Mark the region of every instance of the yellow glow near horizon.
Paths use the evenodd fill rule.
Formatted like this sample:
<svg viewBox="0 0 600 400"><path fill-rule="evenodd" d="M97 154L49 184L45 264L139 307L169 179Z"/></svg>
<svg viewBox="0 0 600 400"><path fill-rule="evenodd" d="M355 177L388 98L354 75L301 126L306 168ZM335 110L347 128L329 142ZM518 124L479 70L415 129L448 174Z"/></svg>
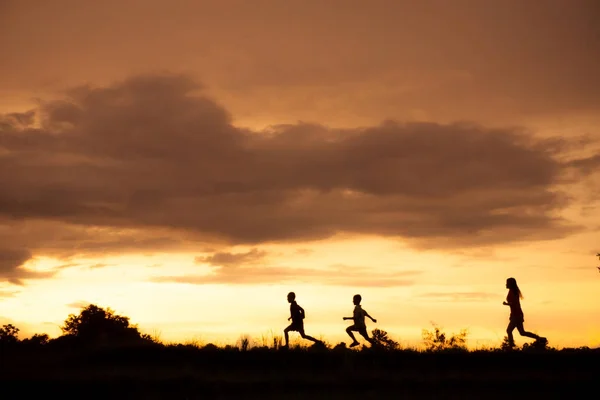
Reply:
<svg viewBox="0 0 600 400"><path fill-rule="evenodd" d="M68 264L79 264L62 268L53 279L32 280L14 296L0 300L3 316L16 323L25 322L24 335L43 331L55 336L60 333L58 327L70 313L79 312L76 306L90 303L112 308L118 313L127 316L146 333L158 333L166 341L198 340L222 344L233 343L244 333L257 339L272 332L279 334L286 325L289 311L285 297L288 291L296 291L299 303L307 310L306 331L332 342L346 340L342 316L351 315L353 293L363 294L363 305L379 322L369 324L369 329L382 328L406 345L416 345L420 342L421 329L431 327L430 322L436 322L450 333L469 328L472 348L497 344L503 339L508 310L500 304L506 293L504 282L507 276L517 276L526 297L523 302L527 328L549 337L552 344L562 346L597 345L600 308L596 303L598 282L587 277L592 269L572 269L567 276L561 263L577 259L571 255L549 252L552 244L534 244L502 254L474 258L437 252L416 252L391 240L360 238L302 245L300 253L297 246L260 246L261 250L270 251L269 265L290 268L313 268L326 270L333 265L341 265L372 268L358 275L356 286L342 286L299 276L294 281L250 284L210 284L200 285L149 281L153 277L210 274L210 268L193 263L196 253L180 254L132 255L99 259L68 260ZM420 274L406 278L416 280L414 285L393 287L361 286L360 280L376 274L419 269ZM27 267L37 271L48 271L65 264L64 260L39 258ZM482 293L481 299L452 298L452 293ZM248 251L250 247L239 247L235 252ZM581 256L582 267L589 258Z"/></svg>

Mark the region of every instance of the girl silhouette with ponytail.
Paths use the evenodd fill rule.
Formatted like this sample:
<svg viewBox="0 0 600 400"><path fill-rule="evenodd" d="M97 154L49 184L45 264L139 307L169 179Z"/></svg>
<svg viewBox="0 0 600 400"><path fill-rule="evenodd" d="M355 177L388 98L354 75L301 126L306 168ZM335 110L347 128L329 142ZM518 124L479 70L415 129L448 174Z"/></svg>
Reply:
<svg viewBox="0 0 600 400"><path fill-rule="evenodd" d="M516 279L511 277L506 280L506 287L509 291L506 300L503 304L510 307L510 312L509 323L506 331L507 333L509 345L514 347L514 340L512 332L516 328L521 336L533 338L541 342L547 342L546 338L544 338L530 332L525 331L523 324L524 324L524 315L520 305L520 301L523 297L521 292L517 284Z"/></svg>

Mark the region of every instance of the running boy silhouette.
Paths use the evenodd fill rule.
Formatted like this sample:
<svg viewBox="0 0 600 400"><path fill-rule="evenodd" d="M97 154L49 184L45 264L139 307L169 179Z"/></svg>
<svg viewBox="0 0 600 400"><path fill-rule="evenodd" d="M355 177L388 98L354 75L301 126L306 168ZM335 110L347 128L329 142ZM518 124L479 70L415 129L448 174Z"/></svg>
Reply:
<svg viewBox="0 0 600 400"><path fill-rule="evenodd" d="M295 298L296 296L294 292L290 292L287 296L287 299L290 304L290 310L291 316L287 319L293 321L289 326L284 329L285 343L285 347L287 348L289 344L289 331L295 331L299 332L302 338L310 340L316 343L322 343L322 342L312 337L305 334L304 329L304 325L303 321L305 317L305 313L303 308L296 303Z"/></svg>
<svg viewBox="0 0 600 400"><path fill-rule="evenodd" d="M354 324L348 327L346 331L353 341L349 347L354 347L360 344L359 343L354 336L353 331L360 333L368 342L374 345L374 341L368 336L368 333L366 328L365 317L370 318L374 323L378 322L370 316L361 306L360 303L362 299L361 295L358 294L353 297L353 302L355 306L353 314L353 317L343 317L343 320L353 320Z"/></svg>
<svg viewBox="0 0 600 400"><path fill-rule="evenodd" d="M524 324L524 314L520 305L520 301L523 297L515 278L508 278L506 282L506 287L509 291L506 300L502 304L510 307L510 312L509 323L506 330L509 344L510 346L514 346L513 331L516 327L521 336L533 338L541 342L547 342L547 339L539 336L530 332L525 331L523 324Z"/></svg>

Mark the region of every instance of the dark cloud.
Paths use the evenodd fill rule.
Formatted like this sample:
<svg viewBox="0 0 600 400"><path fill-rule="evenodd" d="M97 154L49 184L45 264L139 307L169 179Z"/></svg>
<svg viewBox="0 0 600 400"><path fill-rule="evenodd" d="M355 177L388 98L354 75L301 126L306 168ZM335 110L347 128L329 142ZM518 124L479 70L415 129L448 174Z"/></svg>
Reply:
<svg viewBox="0 0 600 400"><path fill-rule="evenodd" d="M600 170L600 154L596 154L596 155L588 157L575 159L568 162L567 165L584 174L590 174Z"/></svg>
<svg viewBox="0 0 600 400"><path fill-rule="evenodd" d="M102 257L127 253L146 253L179 251L189 249L197 250L199 243L193 240L193 235L184 236L180 233L167 230L155 229L150 232L143 229L126 229L97 226L78 225L62 223L58 220L45 220L21 218L17 219L6 219L0 217L0 242L2 246L0 253L4 254L4 259L0 264L0 280L8 280L16 284L23 284L23 280L52 277L61 270L81 266L72 260L78 256L91 257ZM27 269L22 266L25 262L32 258L34 254L54 257L63 260L64 264L59 265L46 272L35 272ZM31 255L28 259L24 260L25 255ZM21 266L16 266L19 261Z"/></svg>
<svg viewBox="0 0 600 400"><path fill-rule="evenodd" d="M495 293L481 292L431 292L420 295L419 297L424 299L437 301L448 302L479 302L492 299L500 298L501 296Z"/></svg>
<svg viewBox="0 0 600 400"><path fill-rule="evenodd" d="M30 251L25 249L20 249L0 248L0 279L18 285L23 285L23 280L28 279L44 278L52 276L54 273L44 272L36 272L23 268L23 265L33 257Z"/></svg>
<svg viewBox="0 0 600 400"><path fill-rule="evenodd" d="M11 129L15 127L20 128L26 128L34 123L35 111L31 110L31 111L20 113L11 113L0 115L0 130L5 129Z"/></svg>
<svg viewBox="0 0 600 400"><path fill-rule="evenodd" d="M562 112L572 110L589 110L600 106L598 71L600 67L598 17L600 10L597 0L545 0L543 7L534 1L510 0L452 0L386 0L358 1L336 0L277 0L210 2L179 0L176 6L157 0L146 0L141 13L139 2L114 0L83 3L61 0L62 7L39 3L35 8L16 0L0 14L0 45L7 55L0 66L0 86L10 89L39 88L71 80L86 80L153 68L188 68L208 77L217 85L242 94L246 103L253 103L257 91L266 90L286 97L245 107L248 113L269 113L283 103L286 115L302 102L305 107L323 107L336 100L350 108L350 114L367 111L381 115L381 109L399 112L416 108L437 114L472 116ZM364 92L343 84L366 83ZM383 87L378 96L361 100Z"/></svg>
<svg viewBox="0 0 600 400"><path fill-rule="evenodd" d="M65 256L130 251L179 250L207 244L245 244L323 239L340 232L398 237L420 248L459 248L529 240L561 238L579 229L559 216L572 199L555 185L565 183L566 171L575 168L582 174L599 170L595 159L566 162L560 160L561 149L571 149L568 140L540 140L520 129L493 129L470 123L441 124L385 122L377 126L352 129L331 129L325 126L303 123L275 126L260 132L235 127L228 112L201 92L201 87L186 76L157 75L135 77L108 87L80 87L64 93L64 99L44 102L33 112L0 116L0 237L8 248L2 268L4 279L16 279L15 271L34 251ZM236 255L215 253L206 263L234 263L264 256L258 253Z"/></svg>
<svg viewBox="0 0 600 400"><path fill-rule="evenodd" d="M223 267L254 263L264 260L269 253L257 249L253 249L247 252L236 253L226 252L218 252L209 256L200 256L195 258L195 262L199 264L207 264L213 266Z"/></svg>

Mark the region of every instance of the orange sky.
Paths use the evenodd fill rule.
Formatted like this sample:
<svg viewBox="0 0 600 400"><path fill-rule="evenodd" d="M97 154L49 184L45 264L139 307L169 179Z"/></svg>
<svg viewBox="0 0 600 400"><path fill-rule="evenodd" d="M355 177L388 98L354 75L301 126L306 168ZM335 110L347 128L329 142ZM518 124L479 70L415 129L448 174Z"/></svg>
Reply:
<svg viewBox="0 0 600 400"><path fill-rule="evenodd" d="M506 277L515 276L524 294L525 328L546 335L553 346L600 345L598 230L600 226L600 71L598 5L594 0L486 1L223 0L219 1L106 0L102 2L10 0L0 4L0 323L13 322L26 334L44 331L57 336L59 324L82 304L93 302L129 316L144 332L159 332L164 340L233 342L242 334L263 335L282 332L289 314L286 293L293 290L307 313L306 332L333 342L345 339L343 316L351 315L353 294L362 293L364 307L392 336L409 345L434 321L452 331L470 328L473 346L498 344L504 335L509 310L503 304Z"/></svg>

